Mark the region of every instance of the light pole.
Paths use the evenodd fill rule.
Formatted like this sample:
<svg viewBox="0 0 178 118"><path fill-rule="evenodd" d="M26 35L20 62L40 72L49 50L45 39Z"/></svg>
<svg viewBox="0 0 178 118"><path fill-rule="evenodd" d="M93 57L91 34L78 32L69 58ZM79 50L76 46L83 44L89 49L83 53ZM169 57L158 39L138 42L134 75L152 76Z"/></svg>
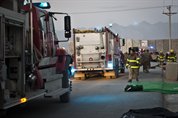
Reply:
<svg viewBox="0 0 178 118"><path fill-rule="evenodd" d="M171 16L178 13L174 12L172 12L171 8L172 6L170 4L168 7L167 5L168 12L166 13L164 12L162 13L168 16L169 16L169 50L173 49L172 48L172 45L171 40L172 36L171 32L172 34L171 25Z"/></svg>

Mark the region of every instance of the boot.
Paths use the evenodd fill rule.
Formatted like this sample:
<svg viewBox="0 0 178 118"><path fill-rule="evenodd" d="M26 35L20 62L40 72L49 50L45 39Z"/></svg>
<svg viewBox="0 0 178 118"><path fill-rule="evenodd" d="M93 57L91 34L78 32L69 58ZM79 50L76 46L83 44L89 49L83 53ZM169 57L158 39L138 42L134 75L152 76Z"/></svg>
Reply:
<svg viewBox="0 0 178 118"><path fill-rule="evenodd" d="M127 81L130 83L133 81L131 79Z"/></svg>

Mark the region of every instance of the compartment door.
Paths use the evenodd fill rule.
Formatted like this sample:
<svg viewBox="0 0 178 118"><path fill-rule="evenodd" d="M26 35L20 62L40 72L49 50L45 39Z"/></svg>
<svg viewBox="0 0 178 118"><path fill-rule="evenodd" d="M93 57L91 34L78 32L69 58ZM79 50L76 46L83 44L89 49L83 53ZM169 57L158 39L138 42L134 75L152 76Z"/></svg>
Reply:
<svg viewBox="0 0 178 118"><path fill-rule="evenodd" d="M4 22L5 19L1 13L0 16L0 61L4 61L5 57L5 47L4 49L5 43L5 20Z"/></svg>

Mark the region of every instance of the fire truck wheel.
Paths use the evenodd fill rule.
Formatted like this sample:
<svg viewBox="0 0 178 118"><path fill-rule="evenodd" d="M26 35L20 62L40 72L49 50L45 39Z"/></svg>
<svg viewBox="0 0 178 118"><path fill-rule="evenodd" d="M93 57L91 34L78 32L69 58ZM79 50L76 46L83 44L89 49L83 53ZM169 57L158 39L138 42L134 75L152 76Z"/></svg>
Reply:
<svg viewBox="0 0 178 118"><path fill-rule="evenodd" d="M60 99L62 103L68 103L70 100L70 93L68 92L60 96Z"/></svg>
<svg viewBox="0 0 178 118"><path fill-rule="evenodd" d="M0 118L2 118L6 116L7 115L7 111L5 110L0 110Z"/></svg>

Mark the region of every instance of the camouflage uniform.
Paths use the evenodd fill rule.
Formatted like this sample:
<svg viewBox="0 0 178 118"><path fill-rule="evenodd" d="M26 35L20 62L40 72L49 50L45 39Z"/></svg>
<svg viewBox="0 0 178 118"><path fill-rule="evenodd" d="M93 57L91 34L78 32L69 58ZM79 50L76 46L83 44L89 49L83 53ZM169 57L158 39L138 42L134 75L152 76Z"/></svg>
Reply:
<svg viewBox="0 0 178 118"><path fill-rule="evenodd" d="M143 72L149 72L149 69L151 64L150 64L152 56L151 58L151 55L147 49L142 55L141 58L142 58Z"/></svg>

